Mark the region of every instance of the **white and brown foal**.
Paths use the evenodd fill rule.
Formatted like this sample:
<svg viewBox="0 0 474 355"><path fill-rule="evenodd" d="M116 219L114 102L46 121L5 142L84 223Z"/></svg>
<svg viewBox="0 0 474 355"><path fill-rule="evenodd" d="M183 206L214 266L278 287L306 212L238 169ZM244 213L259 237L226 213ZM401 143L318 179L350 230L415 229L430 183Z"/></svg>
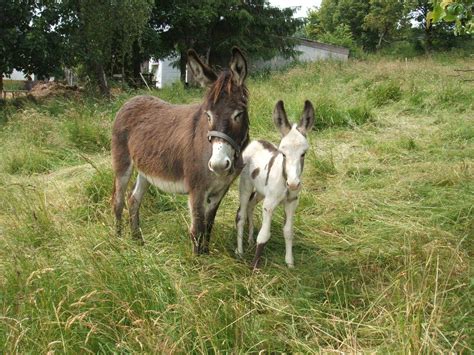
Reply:
<svg viewBox="0 0 474 355"><path fill-rule="evenodd" d="M277 102L273 114L273 121L282 134L282 138L278 148L268 141L252 141L243 152L244 167L240 179L240 206L236 216L237 232L237 245L236 254L243 255L243 237L245 223L248 219L249 227L249 244L253 244L253 212L256 204L263 199L263 217L262 226L257 237L257 245L252 267L257 268L263 250L270 237L270 230L272 215L276 207L280 204L284 204L286 219L283 231L286 247L285 261L289 267L294 267L294 260L292 251L293 235L293 220L298 201L298 195L301 188L301 176L303 169L305 154L309 147L306 136L314 124L314 110L310 101L305 101L304 110L299 124L289 124L282 100Z"/></svg>

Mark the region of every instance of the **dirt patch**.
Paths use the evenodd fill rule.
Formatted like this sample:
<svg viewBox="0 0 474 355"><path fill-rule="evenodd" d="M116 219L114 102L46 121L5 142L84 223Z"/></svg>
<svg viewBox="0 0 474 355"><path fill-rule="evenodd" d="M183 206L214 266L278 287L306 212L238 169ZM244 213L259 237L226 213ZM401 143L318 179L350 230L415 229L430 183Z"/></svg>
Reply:
<svg viewBox="0 0 474 355"><path fill-rule="evenodd" d="M55 96L72 97L77 97L83 89L77 86L70 86L57 82L40 82L34 85L32 89L29 93L32 96L36 98L45 98Z"/></svg>

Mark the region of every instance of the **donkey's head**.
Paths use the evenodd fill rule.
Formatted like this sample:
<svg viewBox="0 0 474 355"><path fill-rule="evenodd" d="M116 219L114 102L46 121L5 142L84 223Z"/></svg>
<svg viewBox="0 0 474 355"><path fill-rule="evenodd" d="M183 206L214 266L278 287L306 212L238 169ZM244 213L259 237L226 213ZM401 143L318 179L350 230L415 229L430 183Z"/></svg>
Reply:
<svg viewBox="0 0 474 355"><path fill-rule="evenodd" d="M228 68L217 76L211 68L203 63L194 50L188 51L188 62L195 78L202 86L208 86L209 88L203 107L202 119L206 119L208 123L208 138L212 146L212 154L208 164L209 169L219 175L227 174L233 171L236 164L240 159L242 150L248 142L249 119L247 110L248 100L248 91L244 83L247 73L247 61L239 49L235 47L232 50L232 57Z"/></svg>
<svg viewBox="0 0 474 355"><path fill-rule="evenodd" d="M301 174L303 170L305 154L309 146L306 136L307 132L312 128L314 121L314 108L310 101L306 100L301 118L299 124L290 125L284 107L283 101L278 101L273 112L273 119L275 124L282 134L282 138L279 146L279 150L283 155L284 159L283 168L283 173L286 178L286 185L291 190L297 190L301 184Z"/></svg>

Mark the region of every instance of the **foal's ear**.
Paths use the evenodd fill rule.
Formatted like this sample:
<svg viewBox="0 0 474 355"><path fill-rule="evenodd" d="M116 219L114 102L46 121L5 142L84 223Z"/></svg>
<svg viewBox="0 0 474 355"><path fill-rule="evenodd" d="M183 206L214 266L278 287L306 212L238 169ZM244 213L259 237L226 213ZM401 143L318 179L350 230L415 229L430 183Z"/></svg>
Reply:
<svg viewBox="0 0 474 355"><path fill-rule="evenodd" d="M211 68L207 65L203 63L196 52L191 48L188 52L188 63L193 75L195 80L203 87L209 86L217 80L217 76Z"/></svg>
<svg viewBox="0 0 474 355"><path fill-rule="evenodd" d="M314 109L312 103L308 100L305 101L304 109L302 114L301 119L297 127L297 128L304 136L309 131L310 131L313 126L314 122Z"/></svg>
<svg viewBox="0 0 474 355"><path fill-rule="evenodd" d="M284 136L289 133L291 129L291 125L288 121L286 113L284 108L284 104L282 100L279 100L275 106L273 113L273 119L276 126L280 131L282 135L283 136Z"/></svg>
<svg viewBox="0 0 474 355"><path fill-rule="evenodd" d="M232 57L230 62L229 67L232 73L233 82L239 86L241 86L244 82L247 75L247 61L244 56L242 52L236 47L232 47Z"/></svg>

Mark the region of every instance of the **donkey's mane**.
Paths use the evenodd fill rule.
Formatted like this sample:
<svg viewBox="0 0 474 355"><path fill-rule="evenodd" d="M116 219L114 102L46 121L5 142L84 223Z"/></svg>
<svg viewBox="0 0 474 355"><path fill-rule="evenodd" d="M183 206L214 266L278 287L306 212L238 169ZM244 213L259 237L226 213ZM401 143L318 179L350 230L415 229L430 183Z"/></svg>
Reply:
<svg viewBox="0 0 474 355"><path fill-rule="evenodd" d="M229 96L236 86L237 87L233 79L233 75L230 70L226 69L221 72L217 79L210 88L207 95L207 99L212 101L215 105L222 93L226 92ZM241 87L242 89L242 94L245 101L249 100L248 99L249 93L247 88L243 83Z"/></svg>

